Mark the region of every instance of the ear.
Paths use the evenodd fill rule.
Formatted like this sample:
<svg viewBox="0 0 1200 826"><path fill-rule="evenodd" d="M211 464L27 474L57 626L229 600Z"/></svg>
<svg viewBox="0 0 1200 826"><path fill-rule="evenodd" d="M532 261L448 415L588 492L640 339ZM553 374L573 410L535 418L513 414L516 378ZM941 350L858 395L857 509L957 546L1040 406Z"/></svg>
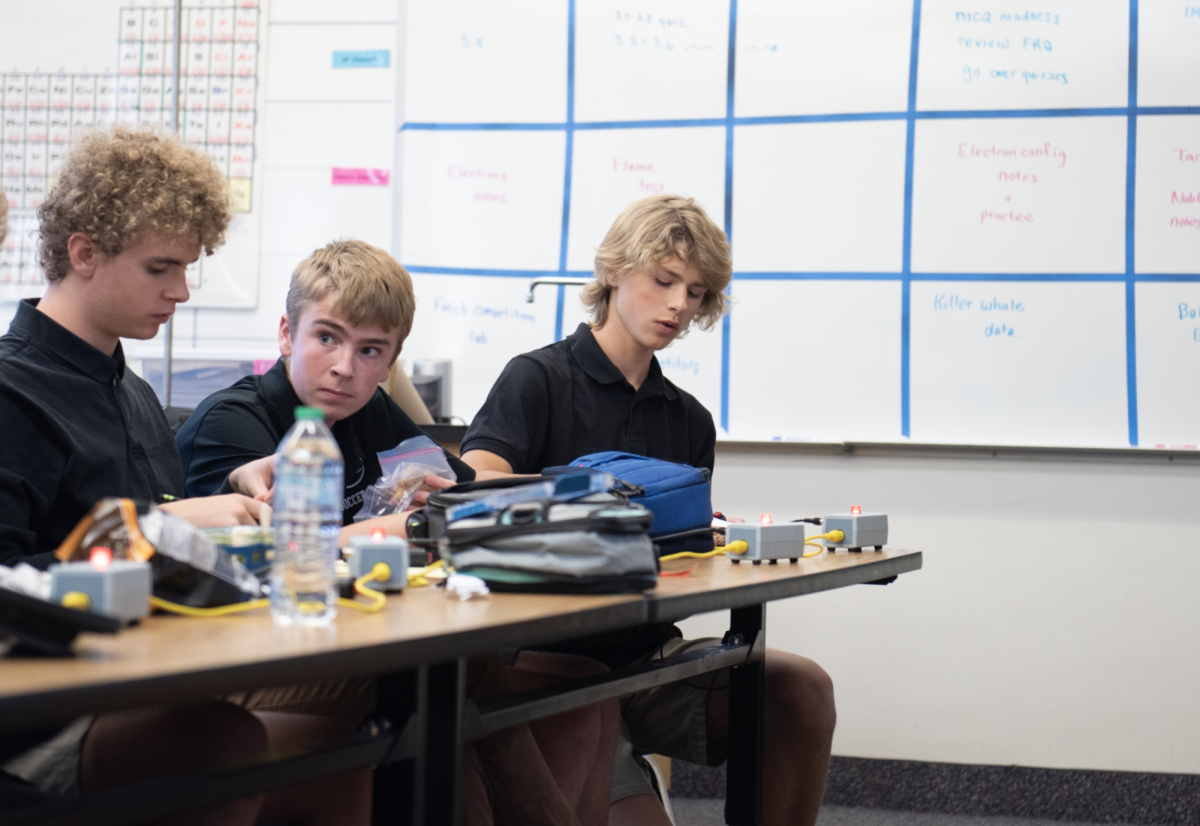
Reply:
<svg viewBox="0 0 1200 826"><path fill-rule="evenodd" d="M281 355L289 358L292 354L292 334L288 317L285 313L281 318L278 334L278 342Z"/></svg>
<svg viewBox="0 0 1200 826"><path fill-rule="evenodd" d="M96 268L103 258L103 254L90 236L83 233L74 233L68 238L67 247L71 269L75 273L85 278L91 278L95 273Z"/></svg>

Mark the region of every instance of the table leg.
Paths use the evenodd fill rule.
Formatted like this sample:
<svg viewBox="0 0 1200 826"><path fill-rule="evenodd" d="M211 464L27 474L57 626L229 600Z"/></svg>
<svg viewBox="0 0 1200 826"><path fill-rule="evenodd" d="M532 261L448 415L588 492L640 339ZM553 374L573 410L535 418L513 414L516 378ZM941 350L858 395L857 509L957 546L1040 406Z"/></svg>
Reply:
<svg viewBox="0 0 1200 826"><path fill-rule="evenodd" d="M421 822L430 826L457 826L462 814L460 802L463 741L463 716L466 680L466 661L460 658L451 662L428 666L424 741L422 747L424 810Z"/></svg>
<svg viewBox="0 0 1200 826"><path fill-rule="evenodd" d="M741 637L744 642L754 644L750 662L731 669L729 692L729 724L725 821L732 826L759 826L762 816L762 743L765 671L765 605L759 604L731 610L731 624L725 641L732 642L734 637Z"/></svg>
<svg viewBox="0 0 1200 826"><path fill-rule="evenodd" d="M417 799L415 770L417 762L408 758L380 764L374 770L372 789L372 823L376 826L412 826ZM397 733L403 731L409 722L418 720L420 679L421 675L415 670L382 674L377 679L376 719L387 723Z"/></svg>

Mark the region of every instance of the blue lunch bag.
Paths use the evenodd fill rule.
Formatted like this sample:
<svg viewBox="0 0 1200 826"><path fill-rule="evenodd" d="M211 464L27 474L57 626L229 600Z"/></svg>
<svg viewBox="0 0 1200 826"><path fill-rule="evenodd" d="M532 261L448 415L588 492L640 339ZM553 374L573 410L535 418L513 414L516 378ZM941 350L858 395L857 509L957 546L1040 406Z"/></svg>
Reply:
<svg viewBox="0 0 1200 826"><path fill-rule="evenodd" d="M543 475L555 475L583 470L609 473L618 480L617 492L625 494L631 502L641 505L652 512L654 517L649 536L656 541L694 535L707 537L710 550L712 513L710 470L618 451L591 453L576 459L569 465L546 468Z"/></svg>

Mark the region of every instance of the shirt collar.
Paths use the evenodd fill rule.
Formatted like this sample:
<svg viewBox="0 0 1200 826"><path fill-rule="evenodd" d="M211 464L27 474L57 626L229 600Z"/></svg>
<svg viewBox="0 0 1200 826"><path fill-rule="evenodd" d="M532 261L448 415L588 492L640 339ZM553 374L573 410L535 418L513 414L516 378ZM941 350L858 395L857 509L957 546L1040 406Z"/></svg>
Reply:
<svg viewBox="0 0 1200 826"><path fill-rule="evenodd" d="M587 323L581 323L575 332L565 340L575 358L586 373L594 380L602 384L608 384L626 381L625 377L604 352ZM672 385L664 378L657 357L652 357L648 375L638 391L639 396L663 396L673 401L677 395Z"/></svg>
<svg viewBox="0 0 1200 826"><path fill-rule="evenodd" d="M293 419L295 407L302 405L290 382L284 360L280 358L260 379L260 386L266 399L289 421Z"/></svg>
<svg viewBox="0 0 1200 826"><path fill-rule="evenodd" d="M111 356L102 352L67 329L36 308L39 299L26 299L19 302L16 315L10 326L9 333L25 340L50 357L76 371L106 384L114 378L124 379L126 363L120 341Z"/></svg>
<svg viewBox="0 0 1200 826"><path fill-rule="evenodd" d="M288 430L295 421L295 407L303 405L290 381L285 360L281 357L260 379L260 387L264 396L278 412L282 419L283 425L282 430ZM349 423L362 413L365 407L346 419L338 421L331 426L332 433L341 440L341 434L348 428L353 429Z"/></svg>

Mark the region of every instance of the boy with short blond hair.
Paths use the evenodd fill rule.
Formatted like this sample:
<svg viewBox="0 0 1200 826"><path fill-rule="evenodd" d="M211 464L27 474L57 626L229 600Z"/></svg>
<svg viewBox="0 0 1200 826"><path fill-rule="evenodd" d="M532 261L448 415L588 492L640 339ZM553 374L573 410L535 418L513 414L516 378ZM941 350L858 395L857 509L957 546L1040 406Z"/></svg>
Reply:
<svg viewBox="0 0 1200 826"><path fill-rule="evenodd" d="M423 433L381 388L411 328L415 306L411 278L389 254L360 240L339 240L317 250L294 270L278 335L281 359L262 376L249 376L202 401L177 435L176 442L185 467L187 494L197 496L236 490L263 497L270 487L270 468L254 479L236 472L245 464L272 454L294 421L294 408L303 404L321 409L344 455L346 488L343 502L344 536L380 527L404 536L403 514L373 519L370 526L354 525L353 516L360 510L364 491L383 475L377 454L395 447L402 441ZM449 453L446 458L460 481L474 480L476 472Z"/></svg>
<svg viewBox="0 0 1200 826"><path fill-rule="evenodd" d="M280 360L265 375L248 377L204 400L177 434L190 495L233 489L265 498L270 497L270 468L252 460L270 457L294 420L294 407L301 404L322 408L343 453L346 485L342 539L379 528L403 537L406 513L351 523L361 506L362 492L383 474L376 454L422 432L380 387L412 326L415 301L409 276L389 254L364 242L342 240L316 251L295 269L279 329ZM469 822L547 824L607 823L607 797L618 716L615 702L605 702L561 716L499 731L469 746L470 781L465 792ZM469 678L478 699L599 672L603 667L580 659L543 655L517 669L506 669L496 657L473 660ZM475 471L451 454L445 456L460 481L475 478ZM240 465L268 471L261 475L239 473ZM450 484L427 476L427 484ZM336 690L352 692L355 686L347 684Z"/></svg>
<svg viewBox="0 0 1200 826"><path fill-rule="evenodd" d="M716 430L710 413L694 398L664 377L655 355L696 325L710 330L729 305L724 292L733 273L726 236L692 199L660 194L634 202L620 214L597 251L594 281L583 289L583 300L594 318L565 340L514 358L502 373L462 441L463 459L477 469L536 474L544 467L567 465L584 454L619 450L713 470ZM767 650L763 766L764 824L814 824L824 788L836 715L830 678L815 662L786 652ZM728 672L719 672L707 684L680 682L642 691L622 699L623 740L615 766L610 824L664 824L668 821L631 754L633 748L710 766L724 762L728 739ZM712 644L714 640L685 640L674 625L659 624L575 642L555 649L591 656L614 668L664 657Z"/></svg>

